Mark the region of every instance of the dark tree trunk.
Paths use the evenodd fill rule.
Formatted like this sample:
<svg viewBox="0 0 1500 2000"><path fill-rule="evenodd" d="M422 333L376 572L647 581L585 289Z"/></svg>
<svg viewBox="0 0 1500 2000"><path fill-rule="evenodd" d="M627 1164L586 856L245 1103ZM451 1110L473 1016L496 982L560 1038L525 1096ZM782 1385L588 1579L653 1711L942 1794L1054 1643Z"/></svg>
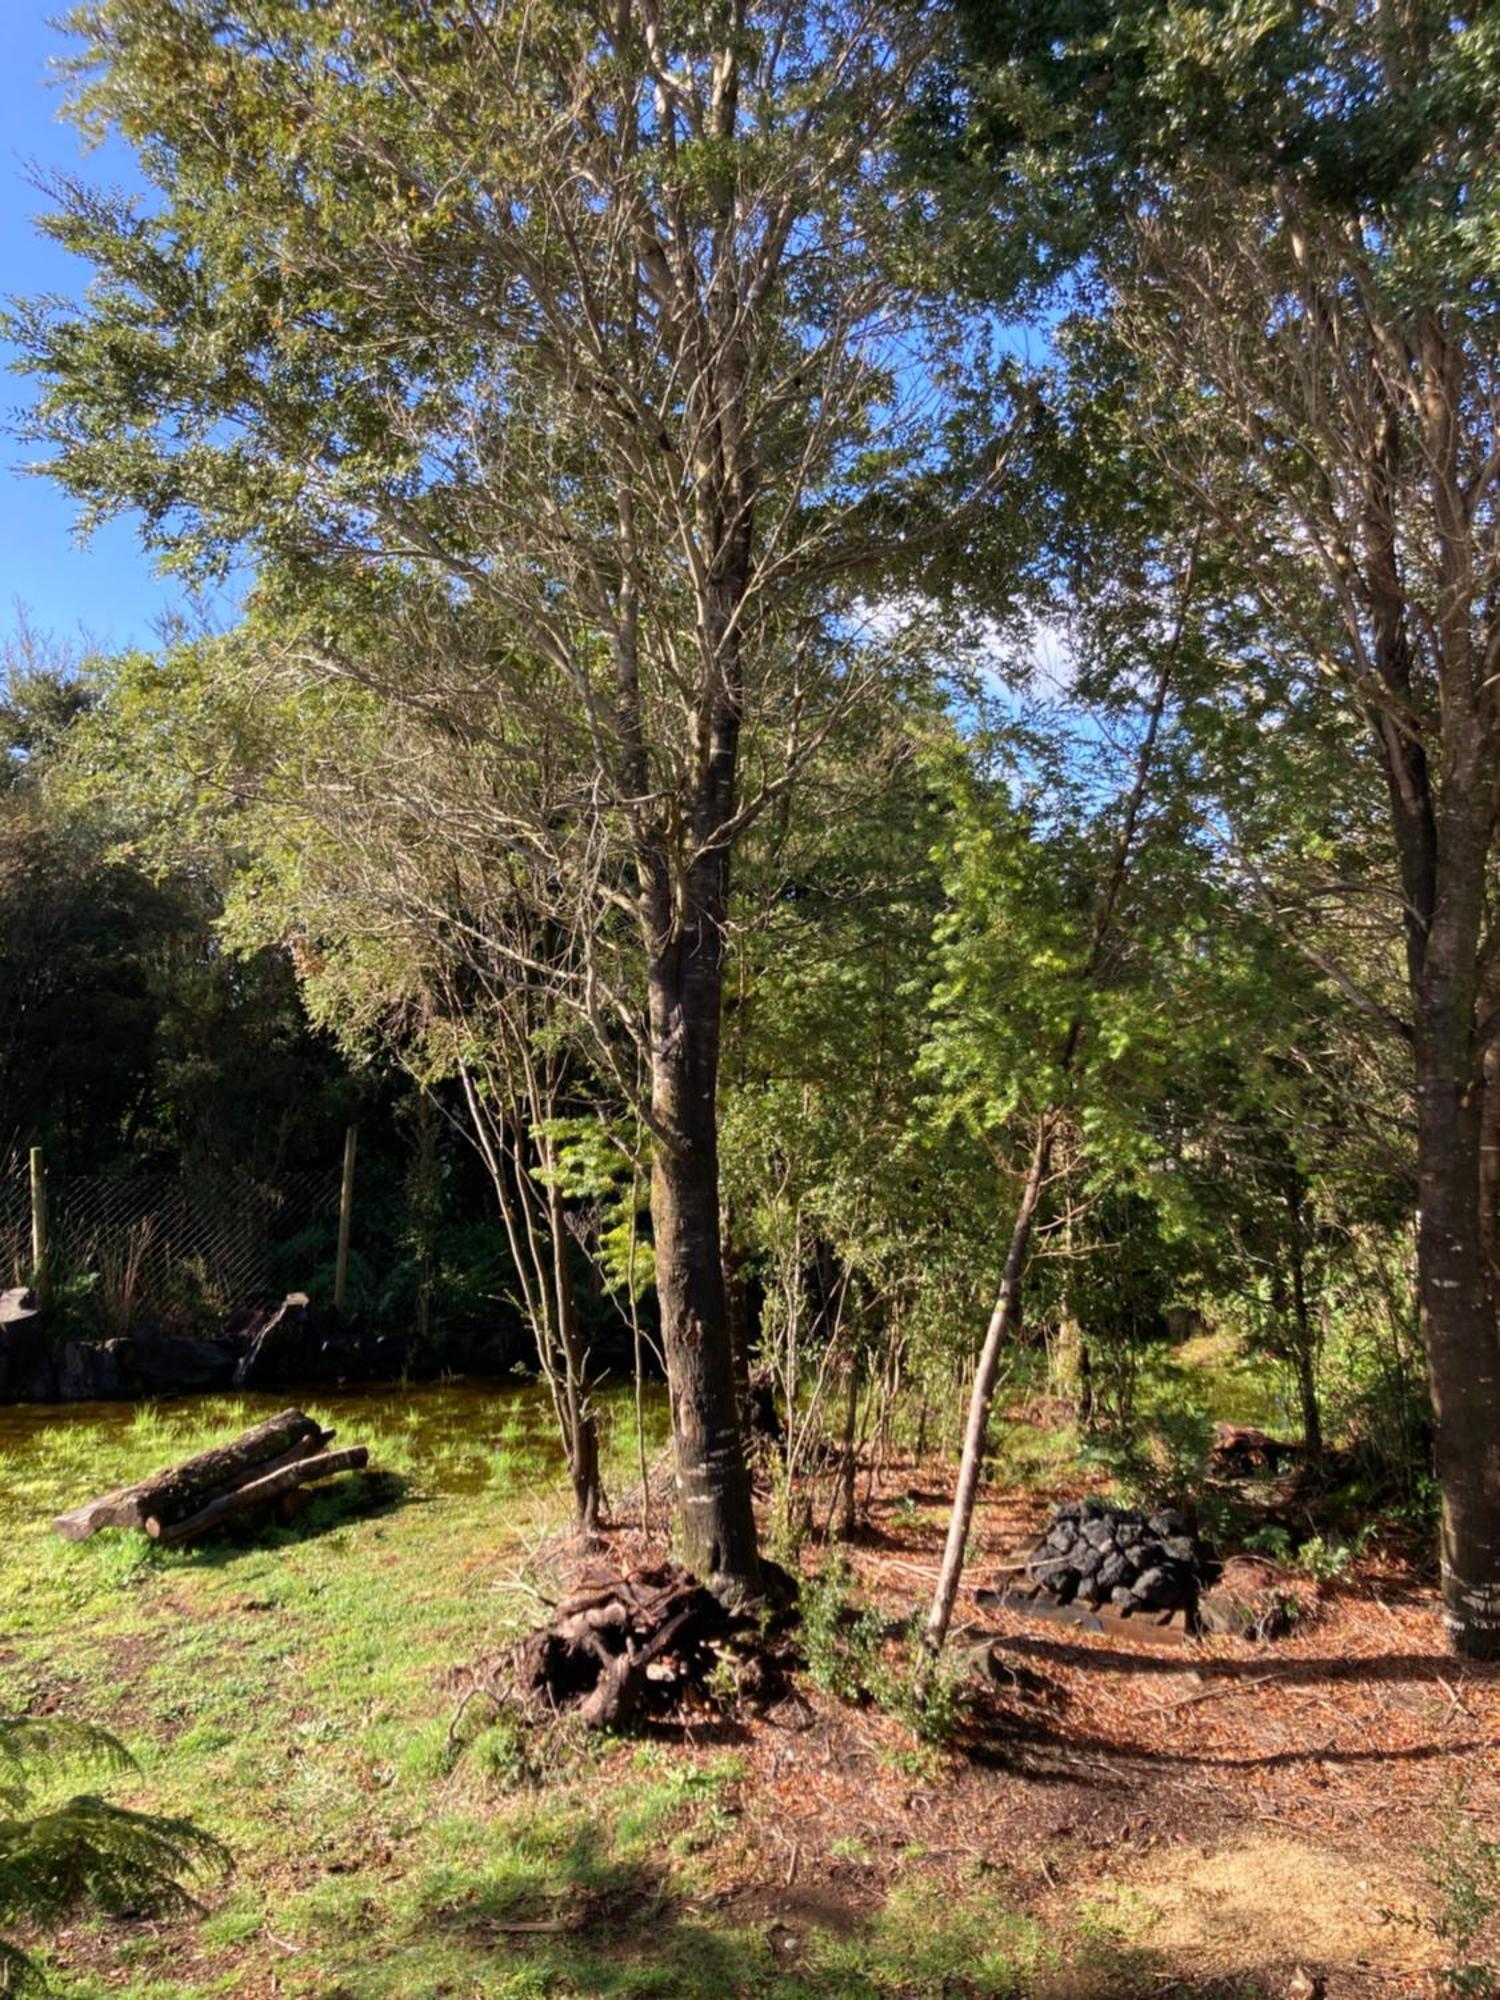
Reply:
<svg viewBox="0 0 1500 2000"><path fill-rule="evenodd" d="M1303 1233L1305 1213L1300 1193L1287 1196L1290 1210L1289 1258L1294 1331L1294 1361L1297 1375L1302 1421L1303 1441L1308 1461L1315 1462L1321 1459L1323 1450L1320 1402L1317 1381L1317 1342L1307 1295L1305 1251Z"/></svg>
<svg viewBox="0 0 1500 2000"><path fill-rule="evenodd" d="M862 1384L863 1349L857 1339L852 1345L846 1364L845 1403L841 1443L837 1533L841 1539L848 1540L853 1536L857 1524L856 1489L859 1397Z"/></svg>
<svg viewBox="0 0 1500 2000"><path fill-rule="evenodd" d="M1416 1040L1419 1180L1418 1285L1436 1428L1436 1468L1442 1496L1442 1565L1445 1620L1456 1649L1471 1659L1500 1659L1500 1340L1480 1229L1482 1089L1475 1086L1470 1033L1448 1010L1432 1006Z"/></svg>
<svg viewBox="0 0 1500 2000"><path fill-rule="evenodd" d="M662 894L650 970L653 1117L656 1133L651 1195L657 1286L671 1402L684 1563L718 1595L731 1603L757 1594L760 1578L750 1479L743 1444L722 1259L717 1143L717 1090L722 998L723 932L728 882L727 854L710 850L689 871L686 913Z"/></svg>
<svg viewBox="0 0 1500 2000"><path fill-rule="evenodd" d="M1411 613L1401 582L1396 494L1401 455L1400 411L1389 407L1371 459L1366 549L1378 668L1392 701L1371 718L1385 762L1403 888L1418 1136L1418 1292L1436 1430L1436 1468L1442 1499L1442 1566L1445 1619L1455 1650L1475 1660L1500 1657L1500 1331L1486 1253L1484 1103L1488 1051L1484 1039L1486 886L1496 835L1495 752L1500 740L1493 688L1484 671L1496 640L1491 616L1474 601L1473 524L1465 497L1460 430L1464 365L1441 315L1429 314L1412 349L1421 396L1421 480L1431 507L1431 541L1441 587L1429 633L1441 694L1422 742L1401 720L1412 701ZM1489 630L1477 633L1476 610Z"/></svg>
<svg viewBox="0 0 1500 2000"><path fill-rule="evenodd" d="M579 1324L565 1203L559 1180L559 1164L550 1138L542 1138L540 1157L546 1184L546 1243L550 1266L551 1298L543 1302L542 1311L556 1339L549 1369L575 1503L575 1527L580 1542L589 1546L598 1540L601 1502L601 1482L597 1420L590 1394L587 1347Z"/></svg>
<svg viewBox="0 0 1500 2000"><path fill-rule="evenodd" d="M748 1289L734 1237L734 1221L726 1203L722 1219L722 1258L728 1334L741 1427L747 1439L751 1433L753 1413L750 1358L751 1340L750 1309Z"/></svg>

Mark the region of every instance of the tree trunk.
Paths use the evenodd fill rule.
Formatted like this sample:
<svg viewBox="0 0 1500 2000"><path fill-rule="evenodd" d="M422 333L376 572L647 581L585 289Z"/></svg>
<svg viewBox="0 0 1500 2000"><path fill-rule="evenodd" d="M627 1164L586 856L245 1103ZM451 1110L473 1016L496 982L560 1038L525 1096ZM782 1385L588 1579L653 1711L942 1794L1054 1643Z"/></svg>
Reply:
<svg viewBox="0 0 1500 2000"><path fill-rule="evenodd" d="M734 1219L726 1202L722 1218L722 1257L728 1332L741 1427L746 1437L750 1435L753 1414L750 1363L751 1333L748 1289L734 1235Z"/></svg>
<svg viewBox="0 0 1500 2000"><path fill-rule="evenodd" d="M1500 1042L1494 1042L1485 1052L1483 1064L1484 1082L1480 1122L1479 1196L1480 1203L1479 1230L1480 1246L1485 1258L1492 1295L1500 1301ZM1500 1001L1490 997L1481 1011L1487 1016Z"/></svg>
<svg viewBox="0 0 1500 2000"><path fill-rule="evenodd" d="M852 1538L856 1527L856 1492L858 1415L862 1375L863 1352L861 1343L856 1339L851 1346L846 1365L845 1404L841 1442L837 1534L842 1541Z"/></svg>
<svg viewBox="0 0 1500 2000"><path fill-rule="evenodd" d="M717 1595L733 1604L759 1592L760 1576L750 1480L743 1445L721 1250L716 1101L722 991L723 925L727 869L718 855L699 860L688 879L700 891L697 910L682 916L664 909L650 971L653 1122L657 1132L651 1192L658 1297L669 1382L684 1563Z"/></svg>
<svg viewBox="0 0 1500 2000"><path fill-rule="evenodd" d="M547 1193L548 1228L553 1282L552 1306L562 1367L560 1410L568 1468L575 1499L576 1528L580 1541L588 1545L597 1542L600 1510L600 1469L596 1415L589 1395L586 1348L579 1328L564 1204L557 1177L557 1163L550 1141L543 1141L543 1158L548 1180Z"/></svg>
<svg viewBox="0 0 1500 2000"><path fill-rule="evenodd" d="M1048 1173L1053 1146L1054 1118L1045 1112L1038 1123L1026 1180L1015 1217L1001 1284L973 1382L960 1466L939 1578L924 1636L924 1646L934 1658L943 1649L961 1579L987 1443L990 1409L1001 1353L1010 1340L1019 1318L1021 1288L1033 1227Z"/></svg>
<svg viewBox="0 0 1500 2000"><path fill-rule="evenodd" d="M1480 1235L1482 1092L1474 1083L1468 1035L1455 1026L1445 1035L1440 1015L1419 1027L1416 1044L1419 1178L1418 1287L1436 1425L1436 1468L1442 1496L1442 1573L1445 1622L1456 1650L1474 1660L1500 1659L1500 1339Z"/></svg>
<svg viewBox="0 0 1500 2000"><path fill-rule="evenodd" d="M95 1500L57 1517L53 1528L67 1541L82 1541L105 1527L144 1527L149 1517L168 1527L196 1513L218 1494L296 1460L319 1454L333 1434L298 1409L287 1409L230 1441L156 1474L148 1479Z"/></svg>
<svg viewBox="0 0 1500 2000"><path fill-rule="evenodd" d="M1299 1197L1289 1196L1291 1226L1289 1256L1294 1327L1294 1352L1302 1419L1303 1441L1308 1462L1315 1463L1322 1458L1323 1446L1320 1403L1317 1382L1317 1341L1307 1298L1305 1258L1302 1233L1303 1207Z"/></svg>

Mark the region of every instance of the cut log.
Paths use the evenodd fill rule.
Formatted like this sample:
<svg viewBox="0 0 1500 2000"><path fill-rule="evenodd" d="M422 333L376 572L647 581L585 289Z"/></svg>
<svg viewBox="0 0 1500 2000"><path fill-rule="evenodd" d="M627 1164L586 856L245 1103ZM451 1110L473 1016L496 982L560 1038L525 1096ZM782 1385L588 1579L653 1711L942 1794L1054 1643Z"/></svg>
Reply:
<svg viewBox="0 0 1500 2000"><path fill-rule="evenodd" d="M218 1496L193 1515L171 1523L150 1516L145 1523L146 1533L164 1546L174 1546L197 1538L234 1514L273 1501L313 1481L367 1466L369 1450L362 1445L331 1452L299 1457Z"/></svg>
<svg viewBox="0 0 1500 2000"><path fill-rule="evenodd" d="M223 1445L56 1517L54 1530L67 1541L83 1541L105 1527L144 1527L150 1517L167 1526L189 1518L217 1497L273 1469L321 1451L333 1434L299 1410L289 1408Z"/></svg>

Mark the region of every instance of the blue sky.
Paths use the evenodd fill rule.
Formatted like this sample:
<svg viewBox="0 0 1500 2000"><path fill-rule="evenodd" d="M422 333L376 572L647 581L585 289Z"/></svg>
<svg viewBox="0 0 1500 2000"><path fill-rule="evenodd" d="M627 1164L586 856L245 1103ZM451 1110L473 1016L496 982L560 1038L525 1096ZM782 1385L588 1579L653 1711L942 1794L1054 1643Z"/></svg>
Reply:
<svg viewBox="0 0 1500 2000"><path fill-rule="evenodd" d="M175 587L155 577L129 523L113 523L80 548L73 528L73 504L46 479L26 476L19 469L34 452L10 433L32 390L28 379L6 372L0 384L6 431L0 437L0 632L11 628L18 603L40 629L76 643L81 637L112 647L152 642L154 622L180 598ZM129 151L111 146L89 152L60 114L62 92L48 77L49 60L67 44L47 23L63 0L4 0L4 59L0 75L0 293L12 296L49 292L77 294L86 280L85 267L36 233L32 219L46 204L28 180L32 169L76 169L105 184L130 184L134 179Z"/></svg>

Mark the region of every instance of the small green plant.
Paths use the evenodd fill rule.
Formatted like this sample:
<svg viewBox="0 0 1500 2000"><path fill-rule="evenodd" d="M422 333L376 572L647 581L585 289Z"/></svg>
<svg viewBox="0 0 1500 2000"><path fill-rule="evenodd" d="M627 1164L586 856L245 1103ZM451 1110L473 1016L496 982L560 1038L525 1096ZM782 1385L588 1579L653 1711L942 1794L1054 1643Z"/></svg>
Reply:
<svg viewBox="0 0 1500 2000"><path fill-rule="evenodd" d="M877 1612L855 1610L850 1599L851 1573L844 1557L835 1557L801 1587L801 1639L809 1675L815 1685L845 1701L872 1699L879 1668L884 1625Z"/></svg>
<svg viewBox="0 0 1500 2000"><path fill-rule="evenodd" d="M1319 1534L1310 1538L1299 1546L1294 1559L1297 1567L1316 1582L1332 1582L1345 1573L1358 1552L1357 1545L1329 1540Z"/></svg>
<svg viewBox="0 0 1500 2000"><path fill-rule="evenodd" d="M1244 1546L1247 1551L1262 1555L1276 1562L1291 1564L1294 1555L1292 1538L1288 1530L1280 1525L1268 1524L1256 1530L1245 1538Z"/></svg>
<svg viewBox="0 0 1500 2000"><path fill-rule="evenodd" d="M528 1731L516 1716L500 1708L468 1742L467 1755L475 1767L507 1789L514 1789L534 1781L539 1773Z"/></svg>
<svg viewBox="0 0 1500 2000"><path fill-rule="evenodd" d="M1500 1906L1500 1843L1481 1839L1466 1810L1466 1796L1461 1787L1453 1793L1446 1808L1440 1837L1424 1856L1441 1904L1432 1925L1449 1959L1439 1973L1440 1991L1469 2000L1495 2000L1500 1993L1500 1966L1479 1962L1473 1955L1481 1933Z"/></svg>
<svg viewBox="0 0 1500 2000"><path fill-rule="evenodd" d="M1317 1583L1332 1582L1346 1573L1363 1552L1368 1538L1369 1529L1361 1529L1350 1542L1334 1540L1316 1534L1296 1544L1288 1530L1272 1523L1262 1527L1245 1539L1244 1548L1296 1569Z"/></svg>
<svg viewBox="0 0 1500 2000"><path fill-rule="evenodd" d="M887 1657L888 1624L875 1610L857 1610L850 1599L851 1573L843 1557L833 1559L802 1589L802 1646L814 1684L848 1702L869 1701L900 1718L921 1742L931 1745L948 1742L956 1732L965 1709L964 1670L949 1654L934 1663L920 1649L920 1636L914 1629L904 1634L901 1657L894 1662Z"/></svg>
<svg viewBox="0 0 1500 2000"><path fill-rule="evenodd" d="M198 1908L183 1884L184 1876L227 1873L231 1859L222 1844L188 1821L114 1807L94 1793L60 1796L65 1778L88 1770L114 1776L135 1769L128 1751L104 1730L50 1718L0 1718L0 1922L28 1921L51 1927L84 1903L114 1913L153 1908ZM0 1937L0 1994L42 1995L47 1989L33 1958Z"/></svg>
<svg viewBox="0 0 1500 2000"><path fill-rule="evenodd" d="M1500 2000L1500 1968L1474 1956L1482 1933L1500 1907L1500 1842L1484 1840L1468 1814L1466 1789L1461 1785L1454 1787L1446 1803L1438 1839L1422 1852L1439 1905L1431 1916L1385 1909L1382 1916L1414 1929L1429 1931L1443 1948L1444 1960L1436 1975L1438 1991L1459 2000Z"/></svg>

